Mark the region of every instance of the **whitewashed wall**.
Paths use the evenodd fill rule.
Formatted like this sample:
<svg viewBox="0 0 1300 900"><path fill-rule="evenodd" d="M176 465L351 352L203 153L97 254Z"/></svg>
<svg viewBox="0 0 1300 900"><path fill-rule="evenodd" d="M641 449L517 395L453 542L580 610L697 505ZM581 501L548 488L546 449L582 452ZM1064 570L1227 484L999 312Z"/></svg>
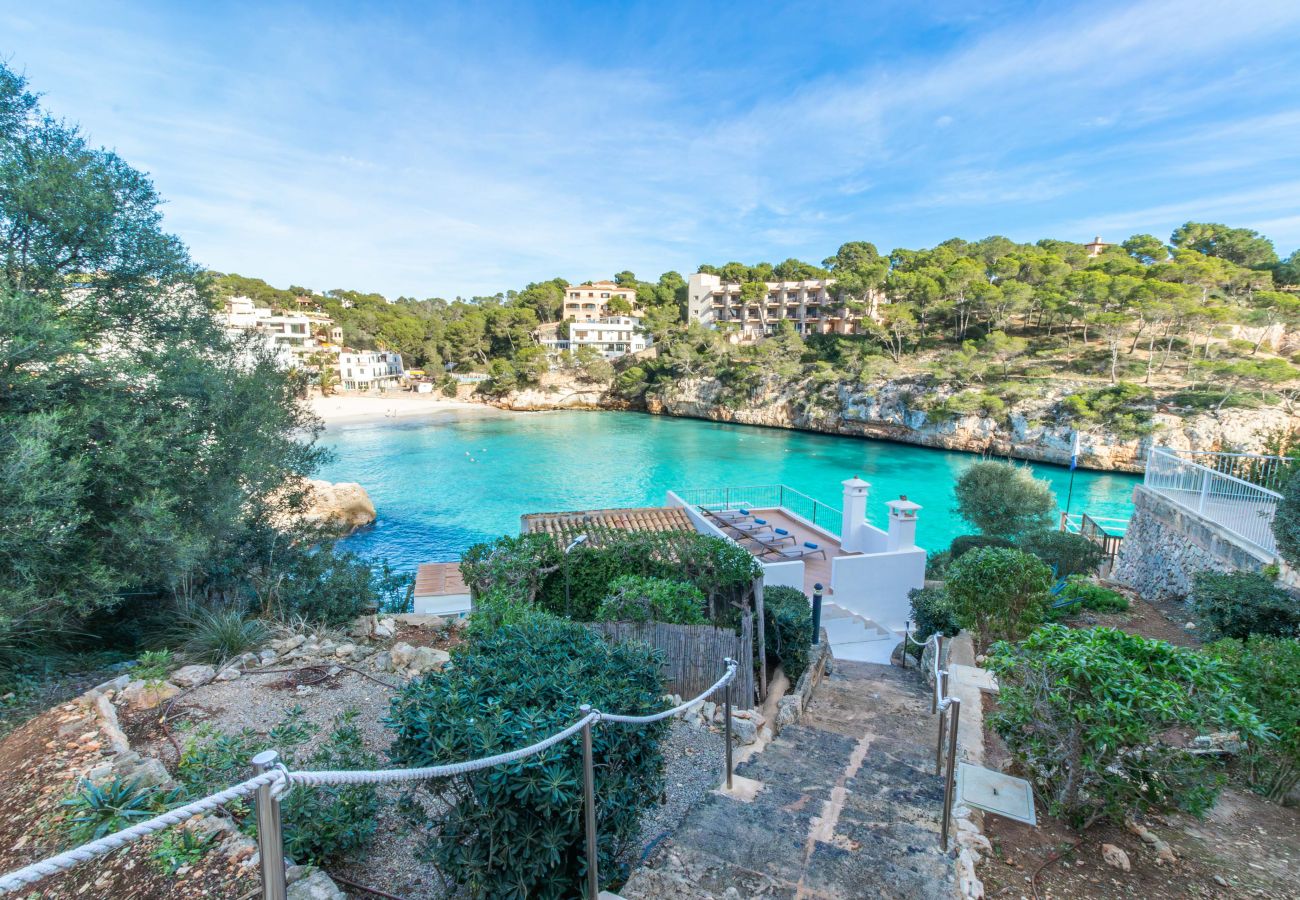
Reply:
<svg viewBox="0 0 1300 900"><path fill-rule="evenodd" d="M919 547L910 550L837 557L832 559L833 602L886 628L901 631L910 616L909 592L924 585L927 552Z"/></svg>

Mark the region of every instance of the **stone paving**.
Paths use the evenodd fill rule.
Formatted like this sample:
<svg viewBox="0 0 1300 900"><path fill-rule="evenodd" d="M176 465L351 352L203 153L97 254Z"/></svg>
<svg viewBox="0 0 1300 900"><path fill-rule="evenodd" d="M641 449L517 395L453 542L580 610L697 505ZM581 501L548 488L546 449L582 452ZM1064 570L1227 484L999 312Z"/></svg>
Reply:
<svg viewBox="0 0 1300 900"><path fill-rule="evenodd" d="M708 898L808 898L818 900L877 897L923 900L955 896L953 862L938 846L942 783L933 772L933 725L926 688L917 673L874 663L835 661L834 672L821 683L801 723L788 726L764 751L736 768L736 776L760 783L749 801L716 792L697 805L620 892L628 900L704 900Z"/></svg>

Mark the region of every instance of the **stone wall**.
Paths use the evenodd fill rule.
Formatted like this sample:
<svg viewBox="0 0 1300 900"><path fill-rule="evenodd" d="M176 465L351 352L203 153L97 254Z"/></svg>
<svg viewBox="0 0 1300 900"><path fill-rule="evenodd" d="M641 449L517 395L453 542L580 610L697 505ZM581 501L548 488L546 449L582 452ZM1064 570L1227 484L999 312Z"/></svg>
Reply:
<svg viewBox="0 0 1300 900"><path fill-rule="evenodd" d="M1206 570L1227 571L1259 571L1273 562L1220 527L1143 486L1136 486L1133 497L1134 512L1121 547L1112 578L1133 588L1145 599L1185 598L1189 594L1194 573Z"/></svg>

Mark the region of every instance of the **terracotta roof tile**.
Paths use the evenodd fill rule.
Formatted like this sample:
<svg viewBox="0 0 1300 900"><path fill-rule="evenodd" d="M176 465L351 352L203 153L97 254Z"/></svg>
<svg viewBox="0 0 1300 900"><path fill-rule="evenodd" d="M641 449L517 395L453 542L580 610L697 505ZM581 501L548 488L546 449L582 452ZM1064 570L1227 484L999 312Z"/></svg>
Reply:
<svg viewBox="0 0 1300 900"><path fill-rule="evenodd" d="M521 517L523 533L544 533L566 541L585 533L594 543L598 543L600 533L612 531L635 532L694 532L695 528L684 510L679 507L645 507L528 514Z"/></svg>

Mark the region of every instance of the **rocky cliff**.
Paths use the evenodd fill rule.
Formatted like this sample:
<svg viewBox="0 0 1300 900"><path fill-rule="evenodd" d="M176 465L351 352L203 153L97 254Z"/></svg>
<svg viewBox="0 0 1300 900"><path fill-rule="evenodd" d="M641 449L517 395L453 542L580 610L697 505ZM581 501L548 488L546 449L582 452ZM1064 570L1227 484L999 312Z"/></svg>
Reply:
<svg viewBox="0 0 1300 900"><path fill-rule="evenodd" d="M1140 472L1152 444L1178 449L1263 452L1269 433L1300 427L1300 418L1278 408L1191 412L1155 411L1150 435L1128 435L1100 423L1077 423L1063 419L1056 410L1061 398L1081 389L1096 387L1096 383L1061 383L994 416L967 414L940 418L924 410L949 392L913 379L899 379L868 385L833 382L819 386L772 377L739 400L717 379L684 380L658 387L646 398L645 410L657 414L884 439L946 449L1006 456L1068 465L1076 423L1080 431L1080 465L1092 469ZM513 394L498 404L509 409L628 408L597 385L578 385L557 379L540 388Z"/></svg>
<svg viewBox="0 0 1300 900"><path fill-rule="evenodd" d="M376 510L366 490L358 483L334 483L313 479L308 482L310 488L306 496L306 506L301 516L303 520L311 524L324 525L343 534L347 534L374 522L376 518Z"/></svg>

